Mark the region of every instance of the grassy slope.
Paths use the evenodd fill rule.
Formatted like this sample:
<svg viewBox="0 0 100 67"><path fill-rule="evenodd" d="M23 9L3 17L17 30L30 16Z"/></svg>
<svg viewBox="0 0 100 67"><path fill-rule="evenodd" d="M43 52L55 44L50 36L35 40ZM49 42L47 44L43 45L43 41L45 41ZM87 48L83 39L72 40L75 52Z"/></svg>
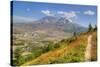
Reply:
<svg viewBox="0 0 100 67"><path fill-rule="evenodd" d="M23 64L22 66L28 65L41 64L46 64L59 63L74 62L80 62L84 61L84 56L85 48L87 44L87 39L90 34L94 35L93 36L93 40L92 38L93 42L92 40L93 45L92 50L92 57L93 59L91 60L96 60L96 39L95 41L96 37L96 32L92 32L88 33L81 34L76 38L78 39L76 39L70 43L69 44L65 42L64 43L60 43L65 45L67 45L61 48L58 48L52 51L50 51L46 53L43 54L35 59L30 61Z"/></svg>
<svg viewBox="0 0 100 67"><path fill-rule="evenodd" d="M91 34L93 35L92 42L92 47L91 51L92 49L91 54L92 56L91 59L92 57L91 61L96 61L97 59L97 34L95 33Z"/></svg>

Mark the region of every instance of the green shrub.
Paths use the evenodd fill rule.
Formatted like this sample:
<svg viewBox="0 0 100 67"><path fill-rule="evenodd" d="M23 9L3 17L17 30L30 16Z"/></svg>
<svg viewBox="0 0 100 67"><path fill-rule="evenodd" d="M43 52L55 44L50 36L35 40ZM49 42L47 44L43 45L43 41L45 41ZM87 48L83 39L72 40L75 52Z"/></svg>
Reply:
<svg viewBox="0 0 100 67"><path fill-rule="evenodd" d="M86 48L84 44L81 44L75 48L70 49L68 53L63 54L62 56L58 57L57 58L53 60L49 60L50 65L51 64L58 63L63 63L76 62L80 62L84 61L84 54L85 48Z"/></svg>
<svg viewBox="0 0 100 67"><path fill-rule="evenodd" d="M39 56L43 53L43 50L40 48L33 50L32 53L33 54L33 58L35 58Z"/></svg>
<svg viewBox="0 0 100 67"><path fill-rule="evenodd" d="M67 41L69 43L73 42L76 38L77 37L70 37L72 38L68 38Z"/></svg>
<svg viewBox="0 0 100 67"><path fill-rule="evenodd" d="M21 52L21 48L16 48L15 52L14 50L14 56L12 57L16 59L13 59L13 65L19 65L19 59L21 55L22 51Z"/></svg>
<svg viewBox="0 0 100 67"><path fill-rule="evenodd" d="M54 48L59 48L61 45L58 43L57 42L54 46Z"/></svg>

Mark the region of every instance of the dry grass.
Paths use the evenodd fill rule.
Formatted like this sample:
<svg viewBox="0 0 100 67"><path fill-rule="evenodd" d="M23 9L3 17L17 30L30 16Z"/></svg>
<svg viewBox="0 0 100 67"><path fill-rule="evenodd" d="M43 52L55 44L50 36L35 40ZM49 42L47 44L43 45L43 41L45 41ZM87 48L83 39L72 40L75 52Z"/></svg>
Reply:
<svg viewBox="0 0 100 67"><path fill-rule="evenodd" d="M50 61L56 60L57 58L62 56L66 54L70 51L72 51L70 50L77 47L81 44L84 44L85 47L87 44L87 39L90 34L94 35L93 36L93 40L92 38L93 42L92 53L92 57L94 61L96 58L96 49L97 51L96 44L96 38L95 40L96 36L96 33L94 32L90 32L92 33L83 34L77 37L76 40L75 40L68 45L67 43L64 43L66 46L62 48L58 48L52 51L50 51L48 52L43 54L35 59L30 61L23 64L22 66L30 65L39 64L50 64Z"/></svg>

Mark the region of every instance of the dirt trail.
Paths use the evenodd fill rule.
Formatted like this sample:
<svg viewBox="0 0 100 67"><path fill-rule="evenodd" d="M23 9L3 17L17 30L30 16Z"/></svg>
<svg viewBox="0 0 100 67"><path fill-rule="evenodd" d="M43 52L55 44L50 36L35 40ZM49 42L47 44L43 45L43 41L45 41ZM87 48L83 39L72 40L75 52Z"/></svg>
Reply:
<svg viewBox="0 0 100 67"><path fill-rule="evenodd" d="M91 51L92 43L91 45L92 41L92 35L89 35L87 41L88 39L88 42L85 53L85 61L91 61Z"/></svg>

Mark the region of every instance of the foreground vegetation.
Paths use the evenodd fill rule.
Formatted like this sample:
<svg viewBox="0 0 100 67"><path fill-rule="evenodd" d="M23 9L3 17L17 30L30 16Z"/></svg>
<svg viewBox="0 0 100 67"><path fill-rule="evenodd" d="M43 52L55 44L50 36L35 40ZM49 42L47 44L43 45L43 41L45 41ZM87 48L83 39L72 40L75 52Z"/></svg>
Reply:
<svg viewBox="0 0 100 67"><path fill-rule="evenodd" d="M44 44L44 46L42 46L33 48L32 47L31 45L30 47L33 49L24 49L28 47L29 47L29 45L27 45L23 47L18 47L17 50L16 48L14 52L13 65L18 65L16 66L23 65L21 66L30 65L45 64L51 64L64 63L79 62L84 62L85 60L85 56L84 56L87 44L87 38L89 35L93 35L92 42L92 49L91 56L92 54L91 61L96 61L97 59L97 45L96 47L97 43L97 33L96 26L93 30L92 28L90 25L88 32L81 33L77 35L74 31L73 36L67 39L63 39L58 42L55 43L50 41L44 41L40 42Z"/></svg>

